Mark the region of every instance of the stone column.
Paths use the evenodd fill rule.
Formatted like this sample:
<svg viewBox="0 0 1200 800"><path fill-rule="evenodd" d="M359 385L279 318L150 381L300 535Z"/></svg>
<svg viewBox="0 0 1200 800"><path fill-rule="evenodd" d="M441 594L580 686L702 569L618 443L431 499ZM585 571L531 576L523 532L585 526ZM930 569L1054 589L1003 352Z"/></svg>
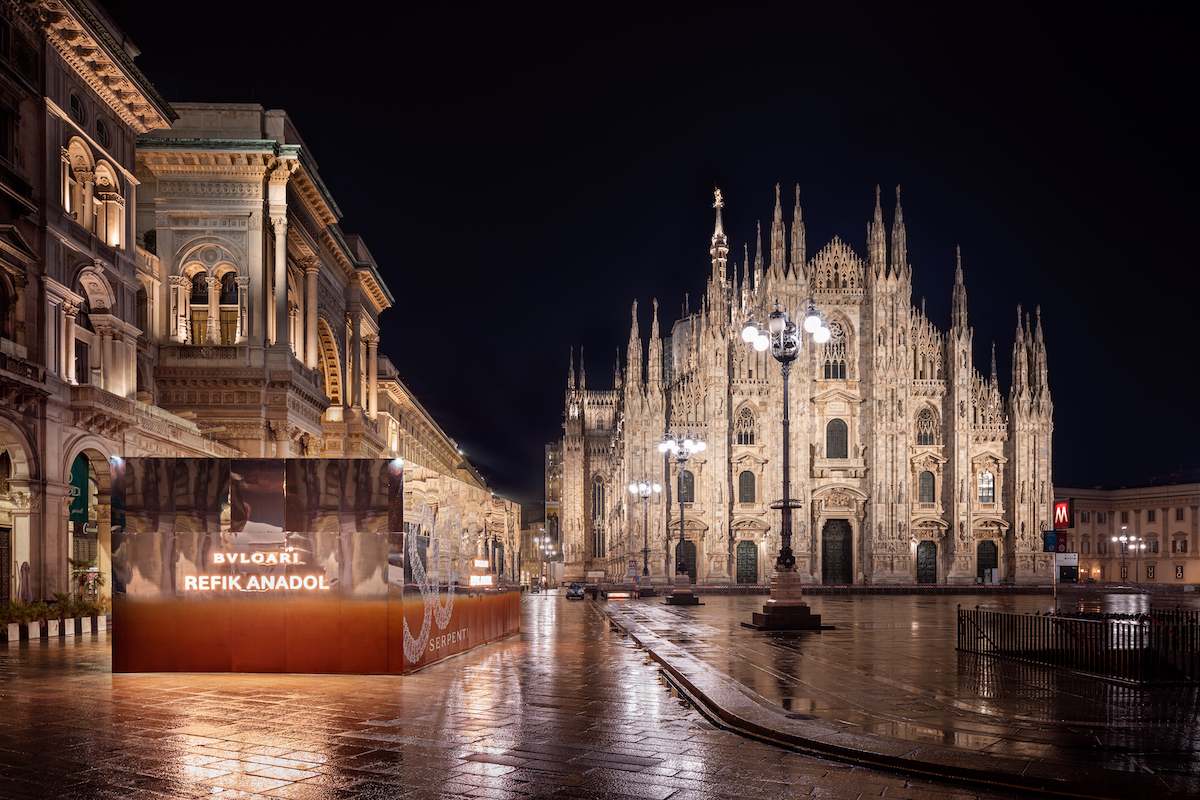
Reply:
<svg viewBox="0 0 1200 800"><path fill-rule="evenodd" d="M288 346L288 326L286 255L287 251L287 222L286 209L278 209L273 206L271 219L275 241L273 286L274 290L274 345L284 347Z"/></svg>
<svg viewBox="0 0 1200 800"><path fill-rule="evenodd" d="M65 322L65 333L64 337L65 355L66 360L64 373L69 384L77 385L78 381L75 371L75 319L80 309L79 305L65 300L63 307Z"/></svg>
<svg viewBox="0 0 1200 800"><path fill-rule="evenodd" d="M115 368L113 363L112 342L113 330L106 326L99 329L101 338L100 359L101 376L100 387L107 391L112 392L115 381Z"/></svg>
<svg viewBox="0 0 1200 800"><path fill-rule="evenodd" d="M248 317L246 323L245 335L251 344L258 346L267 342L264 312L269 284L264 264L263 221L262 212L251 212L248 219L249 289L248 296L254 299L254 305L247 304Z"/></svg>
<svg viewBox="0 0 1200 800"><path fill-rule="evenodd" d="M79 223L89 231L93 230L94 211L93 207L94 191L94 172L77 171L76 178L82 185L82 205L77 218Z"/></svg>
<svg viewBox="0 0 1200 800"><path fill-rule="evenodd" d="M238 306L237 329L235 343L240 344L246 342L248 335L248 315L247 292L250 281L249 277L237 277L236 280L238 295Z"/></svg>
<svg viewBox="0 0 1200 800"><path fill-rule="evenodd" d="M362 394L361 390L362 378L362 365L361 306L357 302L351 306L350 314L351 334L351 349L350 407L362 408Z"/></svg>
<svg viewBox="0 0 1200 800"><path fill-rule="evenodd" d="M369 378L368 414L371 419L376 419L378 412L378 385L377 362L377 348L379 337L373 334L366 337L368 348L368 374Z"/></svg>
<svg viewBox="0 0 1200 800"><path fill-rule="evenodd" d="M220 311L219 296L221 282L219 278L211 277L206 278L208 303L208 322L205 340L206 344L223 344L220 335Z"/></svg>
<svg viewBox="0 0 1200 800"><path fill-rule="evenodd" d="M305 296L306 306L306 312L305 331L306 335L305 350L305 365L311 369L317 369L319 364L318 350L317 319L317 286L320 263L317 259L310 259L304 263L306 282Z"/></svg>

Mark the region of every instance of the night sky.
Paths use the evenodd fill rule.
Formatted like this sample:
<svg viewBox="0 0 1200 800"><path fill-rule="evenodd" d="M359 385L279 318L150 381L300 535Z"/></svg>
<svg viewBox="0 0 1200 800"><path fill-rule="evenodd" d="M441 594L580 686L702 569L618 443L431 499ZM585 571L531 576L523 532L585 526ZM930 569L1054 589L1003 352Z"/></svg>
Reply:
<svg viewBox="0 0 1200 800"><path fill-rule="evenodd" d="M1181 6L1158 7L1150 19L1113 7L1077 7L1075 15L1047 16L1043 9L980 15L837 4L839 10L689 5L676 13L600 4L517 7L208 2L187 7L114 0L105 6L143 51L136 62L169 102L254 102L289 112L343 213L342 229L363 235L397 301L382 318L381 352L499 494L526 503L542 498L543 444L560 437L569 350L584 348L589 388L611 389L614 360L628 343L631 302L638 300L642 336L649 334L651 298L658 297L665 333L690 293L694 309L709 274L713 186L722 188L731 258L739 262L761 219L767 246L777 181L789 224L795 184L800 183L810 257L836 235L862 255L878 183L889 231L900 184L914 277L913 299L943 331L949 327L956 244L961 246L976 366L987 375L994 340L1002 390L1007 397L1017 306L1042 312L1055 414L1054 479L1056 486L1137 485L1200 465L1197 401L1197 167L1194 125L1197 74Z"/></svg>

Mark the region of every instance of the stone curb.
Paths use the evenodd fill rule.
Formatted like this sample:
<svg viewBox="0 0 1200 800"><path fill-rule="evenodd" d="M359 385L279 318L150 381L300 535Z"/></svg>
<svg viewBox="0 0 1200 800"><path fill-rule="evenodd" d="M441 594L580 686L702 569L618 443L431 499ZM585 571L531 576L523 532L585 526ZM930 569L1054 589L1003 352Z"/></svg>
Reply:
<svg viewBox="0 0 1200 800"><path fill-rule="evenodd" d="M719 724L745 735L807 753L846 762L933 778L967 781L996 789L1039 794L1043 796L1121 800L1132 797L1158 797L1167 800L1196 800L1200 795L1174 791L1157 776L1001 757L972 751L851 732L830 721L790 719L786 711L702 661L686 653L638 623L621 617L599 603L595 604L613 625L627 634L661 666L671 682L704 714ZM986 761L989 769L961 766L965 761Z"/></svg>

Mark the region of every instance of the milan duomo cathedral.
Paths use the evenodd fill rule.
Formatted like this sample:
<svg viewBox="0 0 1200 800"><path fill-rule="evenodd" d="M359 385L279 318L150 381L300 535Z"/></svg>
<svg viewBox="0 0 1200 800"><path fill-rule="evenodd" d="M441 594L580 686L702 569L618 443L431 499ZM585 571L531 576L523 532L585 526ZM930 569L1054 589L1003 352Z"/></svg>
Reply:
<svg viewBox="0 0 1200 800"><path fill-rule="evenodd" d="M1000 393L993 345L989 375L974 367L962 260L954 271L951 330L939 331L911 301L912 279L899 192L889 238L878 196L867 236L865 259L837 238L809 256L798 191L789 234L777 190L766 264L760 236L754 260L730 265L719 191L705 298L662 333L656 300L648 343L641 338L635 302L624 375L617 367L612 390L588 389L582 363L568 375L563 439L548 461L560 472L548 482L558 503L565 580L594 579L672 583L678 546L692 581L699 584L767 584L780 546L782 479L782 373L770 351L758 352L739 336L747 319L781 305L793 314L811 297L833 333L824 345L805 338L790 378L790 496L801 501L793 516L793 550L803 582L830 584L907 584L1042 583L1051 581L1051 555L1041 552L1042 531L1050 528L1053 495L1051 465L1052 406L1040 315L1018 314L1008 399ZM683 464L657 448L666 431L703 437L708 447ZM628 488L639 477L659 481L663 491L643 501Z"/></svg>

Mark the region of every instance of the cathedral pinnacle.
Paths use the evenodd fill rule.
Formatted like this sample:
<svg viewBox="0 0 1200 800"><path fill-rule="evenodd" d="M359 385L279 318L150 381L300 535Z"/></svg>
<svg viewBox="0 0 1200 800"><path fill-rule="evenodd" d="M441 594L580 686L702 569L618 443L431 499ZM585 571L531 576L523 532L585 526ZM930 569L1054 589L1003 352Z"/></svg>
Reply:
<svg viewBox="0 0 1200 800"><path fill-rule="evenodd" d="M712 258L712 280L714 284L723 284L726 277L726 267L728 251L727 239L723 229L721 210L724 204L720 188L715 188L713 206L716 210L716 216L715 227L710 250L710 254Z"/></svg>
<svg viewBox="0 0 1200 800"><path fill-rule="evenodd" d="M776 196L771 231L771 272L776 281L781 280L787 272L786 263L785 227L783 219L780 195L780 186L777 182L775 189Z"/></svg>
<svg viewBox="0 0 1200 800"><path fill-rule="evenodd" d="M798 183L795 188L796 200L794 211L791 241L791 269L798 280L805 280L806 254L806 239L800 199L800 187Z"/></svg>
<svg viewBox="0 0 1200 800"><path fill-rule="evenodd" d="M877 184L876 191L876 203L873 219L868 228L868 249L870 265L876 277L882 278L887 275L887 263L886 238L880 202L881 189Z"/></svg>
<svg viewBox="0 0 1200 800"><path fill-rule="evenodd" d="M891 263L892 271L898 276L904 276L906 269L907 250L906 233L900 199L900 187L896 186L896 207L893 227L891 234Z"/></svg>
<svg viewBox="0 0 1200 800"><path fill-rule="evenodd" d="M952 295L952 325L955 330L965 331L967 326L967 300L961 262L961 248L956 246L956 256L957 262L955 280Z"/></svg>

